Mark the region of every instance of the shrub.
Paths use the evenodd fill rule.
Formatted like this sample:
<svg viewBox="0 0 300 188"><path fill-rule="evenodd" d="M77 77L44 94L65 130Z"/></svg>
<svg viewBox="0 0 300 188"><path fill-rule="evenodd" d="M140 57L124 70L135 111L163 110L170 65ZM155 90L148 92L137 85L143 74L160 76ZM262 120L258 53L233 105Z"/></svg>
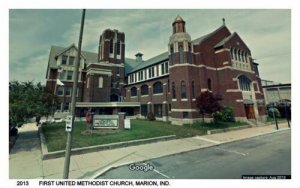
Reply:
<svg viewBox="0 0 300 188"><path fill-rule="evenodd" d="M213 115L214 122L217 122L222 121L222 112L217 111L211 115Z"/></svg>
<svg viewBox="0 0 300 188"><path fill-rule="evenodd" d="M150 121L154 121L155 119L155 115L151 112L150 111L147 115L147 119Z"/></svg>
<svg viewBox="0 0 300 188"><path fill-rule="evenodd" d="M224 107L222 111L222 121L227 122L233 122L235 121L234 116L234 112L232 107Z"/></svg>
<svg viewBox="0 0 300 188"><path fill-rule="evenodd" d="M11 129L10 127L9 136L16 136L18 133L18 129L16 127L12 127Z"/></svg>
<svg viewBox="0 0 300 188"><path fill-rule="evenodd" d="M235 121L234 117L234 113L233 108L229 107L224 107L221 112L217 111L218 112L213 113L213 116L214 122L220 122L218 121L229 122L233 122Z"/></svg>
<svg viewBox="0 0 300 188"><path fill-rule="evenodd" d="M268 116L271 118L273 118L273 110L271 109L274 109L274 113L276 117L276 118L280 118L281 116L281 115L278 109L276 108L269 108L268 111Z"/></svg>

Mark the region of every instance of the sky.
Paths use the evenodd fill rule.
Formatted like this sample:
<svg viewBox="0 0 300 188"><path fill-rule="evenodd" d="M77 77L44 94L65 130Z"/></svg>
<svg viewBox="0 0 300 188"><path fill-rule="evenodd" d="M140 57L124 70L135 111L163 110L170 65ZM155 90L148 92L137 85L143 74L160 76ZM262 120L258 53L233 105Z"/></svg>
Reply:
<svg viewBox="0 0 300 188"><path fill-rule="evenodd" d="M171 9L165 10L161 9L139 10L140 9L128 10L120 9L116 10L108 9L91 10L87 9L86 13L83 37L82 50L89 51L97 53L99 37L103 30L108 28L112 29L116 29L125 33L125 46L126 44L125 56L129 58L134 58L136 53L140 52L144 54L143 59L148 59L161 53L167 51L167 46L169 38L172 33L172 23L178 14L186 21L186 29L193 39L200 37L213 31L222 25L222 18L226 19L226 25L232 33L236 31L250 49L253 57L259 65L259 70L261 79L269 80L281 83L291 83L291 11L287 9L186 9ZM32 10L26 9L9 9L9 80L42 82L44 85L50 49L51 45L67 47L73 43L78 44L78 40L81 15L81 10L73 9L36 9Z"/></svg>

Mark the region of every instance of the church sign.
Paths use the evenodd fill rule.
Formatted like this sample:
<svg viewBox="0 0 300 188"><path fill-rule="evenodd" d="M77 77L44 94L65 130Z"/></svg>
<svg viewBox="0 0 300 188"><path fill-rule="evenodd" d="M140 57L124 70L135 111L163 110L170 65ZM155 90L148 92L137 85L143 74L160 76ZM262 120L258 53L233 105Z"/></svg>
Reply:
<svg viewBox="0 0 300 188"><path fill-rule="evenodd" d="M119 116L117 115L94 115L93 120L93 128L103 128L118 129L119 127Z"/></svg>

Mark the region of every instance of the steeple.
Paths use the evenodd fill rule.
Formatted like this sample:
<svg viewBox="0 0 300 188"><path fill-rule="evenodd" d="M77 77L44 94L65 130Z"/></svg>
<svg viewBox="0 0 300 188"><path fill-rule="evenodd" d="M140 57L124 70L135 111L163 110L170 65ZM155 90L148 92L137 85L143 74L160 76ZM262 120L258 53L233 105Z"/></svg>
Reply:
<svg viewBox="0 0 300 188"><path fill-rule="evenodd" d="M225 18L222 18L223 26L225 26Z"/></svg>
<svg viewBox="0 0 300 188"><path fill-rule="evenodd" d="M192 64L193 62L192 53L193 55L193 46L192 44L190 35L186 32L185 25L185 21L178 15L172 24L173 28L173 34L170 36L169 41L169 52L170 60L169 58L170 65L179 64Z"/></svg>
<svg viewBox="0 0 300 188"><path fill-rule="evenodd" d="M173 27L173 34L177 33L181 33L186 32L185 27L185 22L182 18L181 16L177 15L177 16L174 21L172 25Z"/></svg>

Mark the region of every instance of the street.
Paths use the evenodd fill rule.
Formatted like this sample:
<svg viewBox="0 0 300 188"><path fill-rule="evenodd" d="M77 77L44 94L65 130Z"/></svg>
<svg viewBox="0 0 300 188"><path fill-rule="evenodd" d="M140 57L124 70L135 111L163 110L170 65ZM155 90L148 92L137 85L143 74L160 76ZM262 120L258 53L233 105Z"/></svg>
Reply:
<svg viewBox="0 0 300 188"><path fill-rule="evenodd" d="M130 170L128 165L113 169L98 177L100 179L169 179L167 178L176 179L240 179L242 175L291 175L291 134L290 130L287 130L275 133L221 145L207 148L200 149L193 151L159 158L134 164L129 167L136 170ZM147 172L141 171L141 169L148 170ZM145 168L151 166L154 168Z"/></svg>

